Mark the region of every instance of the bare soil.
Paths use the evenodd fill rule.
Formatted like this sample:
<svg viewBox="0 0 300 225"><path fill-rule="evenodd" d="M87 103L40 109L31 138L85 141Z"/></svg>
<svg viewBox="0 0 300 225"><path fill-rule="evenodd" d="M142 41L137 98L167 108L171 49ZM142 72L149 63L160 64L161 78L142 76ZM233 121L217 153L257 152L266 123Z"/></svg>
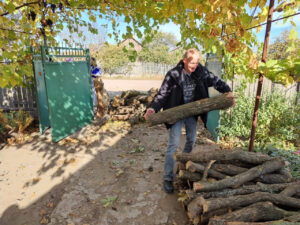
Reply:
<svg viewBox="0 0 300 225"><path fill-rule="evenodd" d="M168 224L177 225L189 224L186 213L182 205L178 200L177 191L173 194L166 194L162 189L164 153L168 138L168 133L163 124L150 128L145 124L139 124L132 127L127 122L109 122L102 126L102 121L96 120L73 135L57 143L51 143L50 130L42 135L36 132L32 133L23 144L6 146L0 151L0 200L0 225L36 225L40 224L63 225L115 225L119 224L138 225ZM161 81L154 84L153 81L131 81L118 80L113 82L104 80L105 88L111 93L132 89L146 91L153 87L159 87ZM207 131L200 125L198 131L197 148L214 149L219 147L208 139ZM179 151L181 150L184 143L184 134L183 134ZM132 82L139 86L134 87Z"/></svg>

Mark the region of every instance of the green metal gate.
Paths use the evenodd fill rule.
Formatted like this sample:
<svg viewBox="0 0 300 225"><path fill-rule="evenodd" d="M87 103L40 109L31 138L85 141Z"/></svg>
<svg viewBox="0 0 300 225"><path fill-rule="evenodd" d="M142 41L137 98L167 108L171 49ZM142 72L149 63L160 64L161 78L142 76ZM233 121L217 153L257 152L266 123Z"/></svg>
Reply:
<svg viewBox="0 0 300 225"><path fill-rule="evenodd" d="M33 61L37 91L37 97L40 125L40 132L42 133L49 127L51 127L52 141L56 142L71 134L92 121L93 117L92 92L91 88L89 50L87 49L74 48L52 47L41 46L39 55L33 52Z"/></svg>
<svg viewBox="0 0 300 225"><path fill-rule="evenodd" d="M219 139L219 136L217 132L217 129L220 125L220 111L218 110L213 110L215 111L210 111L208 114L207 122L206 124L207 128L210 132L214 138L218 143ZM206 64L207 69L213 73L220 78L222 77L222 63L219 59L216 54L208 54ZM211 87L209 89L209 97L220 95L220 92Z"/></svg>

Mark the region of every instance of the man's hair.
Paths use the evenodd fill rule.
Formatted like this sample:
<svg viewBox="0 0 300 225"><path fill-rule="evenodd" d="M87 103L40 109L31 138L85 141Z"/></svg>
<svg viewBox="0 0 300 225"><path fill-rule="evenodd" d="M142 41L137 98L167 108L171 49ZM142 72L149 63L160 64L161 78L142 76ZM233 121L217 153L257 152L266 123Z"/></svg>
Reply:
<svg viewBox="0 0 300 225"><path fill-rule="evenodd" d="M200 58L200 54L198 50L194 48L190 48L192 49L189 49L185 52L184 57L185 58L187 59L190 55L193 55L198 54Z"/></svg>

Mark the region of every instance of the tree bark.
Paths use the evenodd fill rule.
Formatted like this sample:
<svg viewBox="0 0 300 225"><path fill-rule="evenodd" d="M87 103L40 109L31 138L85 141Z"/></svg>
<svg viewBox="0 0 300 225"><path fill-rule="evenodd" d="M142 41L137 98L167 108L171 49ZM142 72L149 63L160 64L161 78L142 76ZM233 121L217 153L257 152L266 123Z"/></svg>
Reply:
<svg viewBox="0 0 300 225"><path fill-rule="evenodd" d="M300 209L300 200L295 198L289 197L279 194L274 194L263 192L256 192L256 193L245 195L241 195L231 196L226 198L222 198L208 199L203 201L203 197L199 197L194 200L196 203L193 204L200 206L200 211L203 211L204 213L222 208L230 208L235 209L239 207L243 207L261 201L269 201L275 204L278 204L295 208Z"/></svg>
<svg viewBox="0 0 300 225"><path fill-rule="evenodd" d="M268 184L273 184L284 183L288 183L293 181L293 178L290 178L285 175L279 174L267 174L263 175L259 177L254 181L256 181Z"/></svg>
<svg viewBox="0 0 300 225"><path fill-rule="evenodd" d="M230 150L226 151L222 150L214 150L216 151L204 152L200 154L194 153L179 153L175 154L175 159L184 163L185 163L190 160L197 163L206 162L211 160L215 160L221 162L229 162L234 160L238 160L247 163L256 164L260 164L266 161L271 159L272 157L269 156L261 153L257 153L242 151Z"/></svg>
<svg viewBox="0 0 300 225"><path fill-rule="evenodd" d="M194 173L184 170L180 170L179 172L179 176L177 176L181 179L185 180L194 181L192 182L198 181L202 179L202 175L199 173Z"/></svg>
<svg viewBox="0 0 300 225"><path fill-rule="evenodd" d="M276 221L260 222L247 222L235 221L227 222L223 220L220 220L216 221L216 220L211 222L207 225L299 225L297 224L299 223L295 224L295 222L289 222L280 220Z"/></svg>
<svg viewBox="0 0 300 225"><path fill-rule="evenodd" d="M290 197L296 195L294 194L300 193L300 182L296 182L296 183L291 184L287 187L281 192L279 193L285 196L289 196Z"/></svg>
<svg viewBox="0 0 300 225"><path fill-rule="evenodd" d="M275 206L270 202L266 201L267 202L259 202L235 211L213 218L210 220L219 219L227 221L240 221L247 222L268 221L279 220L284 218L284 217L296 215L297 213L298 212L287 211L279 208Z"/></svg>
<svg viewBox="0 0 300 225"><path fill-rule="evenodd" d="M108 104L106 102L105 104L104 95L104 84L101 78L99 77L98 77L94 79L94 85L96 93L97 101L97 111L96 115L98 118L102 118L106 113L108 108Z"/></svg>
<svg viewBox="0 0 300 225"><path fill-rule="evenodd" d="M259 183L259 182L255 185L247 185L239 188L233 189L225 189L218 191L205 192L199 193L195 193L195 192L191 190L187 190L185 191L187 195L188 199L192 199L190 201L195 198L201 196L206 199L212 198L216 198L232 196L237 195L243 195L259 192L278 193L291 185L291 188L294 184L294 183L274 184L267 184ZM286 194L285 196L291 197L293 195Z"/></svg>
<svg viewBox="0 0 300 225"><path fill-rule="evenodd" d="M231 176L239 174L244 172L248 170L249 169L241 167L231 164L223 164L217 163L213 165L212 164L212 169L214 169L214 170L219 172L223 174L226 174Z"/></svg>
<svg viewBox="0 0 300 225"><path fill-rule="evenodd" d="M262 175L265 174L278 170L284 166L284 161L280 158L274 158L274 159L267 161L261 165L252 168L243 173L237 175L232 177L223 179L211 184L204 184L200 182L195 182L193 186L193 190L196 192L207 191L215 191L230 187L236 188L237 187Z"/></svg>
<svg viewBox="0 0 300 225"><path fill-rule="evenodd" d="M203 164L198 164L191 161L188 161L186 164L186 170L187 170L194 173L194 172L198 172L203 173L205 169L205 166L201 165ZM215 178L220 179L226 178L226 175L223 174L218 172L213 169L209 169L208 171L208 175Z"/></svg>
<svg viewBox="0 0 300 225"><path fill-rule="evenodd" d="M182 105L151 115L148 120L148 125L152 126L163 123L173 124L180 120L188 117L200 115L200 114L214 110L225 109L230 108L233 104L233 100L229 95L229 93L226 93L222 95L209 98L203 99Z"/></svg>

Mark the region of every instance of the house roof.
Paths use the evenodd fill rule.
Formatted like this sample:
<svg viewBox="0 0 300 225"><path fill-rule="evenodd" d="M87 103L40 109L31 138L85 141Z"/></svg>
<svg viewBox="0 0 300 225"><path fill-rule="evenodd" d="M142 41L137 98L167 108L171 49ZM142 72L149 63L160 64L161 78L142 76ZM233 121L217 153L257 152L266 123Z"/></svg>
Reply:
<svg viewBox="0 0 300 225"><path fill-rule="evenodd" d="M142 46L142 44L134 38L129 38L125 39L119 43L121 44L127 40L132 40L138 44L138 45Z"/></svg>

